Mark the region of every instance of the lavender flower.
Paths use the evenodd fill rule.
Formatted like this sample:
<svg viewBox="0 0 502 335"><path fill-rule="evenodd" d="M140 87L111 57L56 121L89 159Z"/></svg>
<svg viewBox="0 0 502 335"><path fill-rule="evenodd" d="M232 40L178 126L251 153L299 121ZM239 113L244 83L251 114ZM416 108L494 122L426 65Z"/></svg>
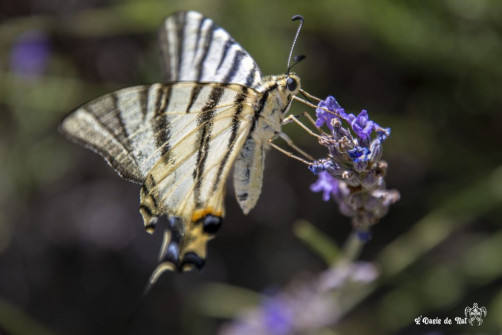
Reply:
<svg viewBox="0 0 502 335"><path fill-rule="evenodd" d="M329 269L317 277L305 278L295 280L284 289L269 297L265 297L261 305L241 311L234 321L223 325L218 334L223 335L280 335L313 334L336 323L343 313L344 308L333 294L345 294L349 296L360 289L360 285L366 284L376 279L378 275L376 268L370 263L363 262L347 263L343 262L334 267Z"/></svg>
<svg viewBox="0 0 502 335"><path fill-rule="evenodd" d="M263 319L264 325L266 329L270 330L271 333L281 335L289 333L292 327L293 321L293 316L288 304L280 298L276 299L270 298L272 299L266 299L263 305Z"/></svg>
<svg viewBox="0 0 502 335"><path fill-rule="evenodd" d="M340 113L344 113L344 110L340 106L334 97L330 96L324 101L321 101L318 106L319 108L316 109L316 117L317 115L316 126L321 128L325 123L330 130L334 129L331 124L331 120L336 116L330 113L325 112L322 108L324 108L334 112L337 111Z"/></svg>
<svg viewBox="0 0 502 335"><path fill-rule="evenodd" d="M317 182L311 185L311 190L314 192L318 192L323 191L323 201L329 201L331 196L336 196L339 190L338 187L338 181L330 174L326 171L322 171L319 175Z"/></svg>
<svg viewBox="0 0 502 335"><path fill-rule="evenodd" d="M380 160L383 150L383 142L390 136L391 128L383 128L369 118L367 111L363 110L357 116L346 113L332 96L328 96L326 100L320 101L316 110L317 119L315 125L319 127L326 125L331 132L320 143L329 150L328 158L323 159L313 162L309 168L318 178L317 182L311 185L311 191L316 192L323 192L323 201L331 199L338 203L340 209L343 214L352 218L352 223L361 241L368 241L371 235L368 229L387 213L389 206L399 200L400 196L398 190L386 190L384 179L387 168L387 163ZM344 127L342 121L346 122L351 126L351 130Z"/></svg>

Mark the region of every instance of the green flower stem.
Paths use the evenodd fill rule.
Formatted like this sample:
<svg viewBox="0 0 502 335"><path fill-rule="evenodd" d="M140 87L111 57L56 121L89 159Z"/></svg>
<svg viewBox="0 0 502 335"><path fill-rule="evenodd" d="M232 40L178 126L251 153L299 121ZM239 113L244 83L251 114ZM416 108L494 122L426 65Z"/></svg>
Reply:
<svg viewBox="0 0 502 335"><path fill-rule="evenodd" d="M360 239L355 232L352 232L347 239L343 247L342 252L342 256L340 260L341 261L349 263L354 261L357 260L362 250L364 244Z"/></svg>
<svg viewBox="0 0 502 335"><path fill-rule="evenodd" d="M319 230L307 220L299 220L294 223L293 230L294 234L324 260L328 266L336 263L342 256L339 248L335 242L328 236Z"/></svg>

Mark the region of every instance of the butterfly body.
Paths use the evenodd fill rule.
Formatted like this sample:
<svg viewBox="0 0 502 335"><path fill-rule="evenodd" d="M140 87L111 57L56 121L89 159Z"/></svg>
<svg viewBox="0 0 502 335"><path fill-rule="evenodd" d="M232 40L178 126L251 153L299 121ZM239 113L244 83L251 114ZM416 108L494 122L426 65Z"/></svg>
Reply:
<svg viewBox="0 0 502 335"><path fill-rule="evenodd" d="M159 34L164 63L164 75L166 82L122 89L94 100L78 108L66 117L61 124L61 131L71 139L101 154L122 177L141 184L140 199L140 211L147 231L152 233L159 216L168 215L170 228L166 231L160 257L160 264L154 274L153 280L165 270L188 270L203 267L206 256L206 244L220 228L224 214L225 181L232 167L234 168L234 185L237 199L245 214L255 206L261 191L265 152L269 141L281 132L281 122L300 86L299 78L294 74L263 77L256 63L225 31L197 12L179 12L167 18Z"/></svg>

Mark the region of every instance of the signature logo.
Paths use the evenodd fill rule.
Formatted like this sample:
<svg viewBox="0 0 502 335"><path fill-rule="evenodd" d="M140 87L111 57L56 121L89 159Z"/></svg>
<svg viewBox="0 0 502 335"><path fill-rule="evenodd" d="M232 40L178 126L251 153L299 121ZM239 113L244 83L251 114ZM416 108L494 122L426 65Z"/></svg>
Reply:
<svg viewBox="0 0 502 335"><path fill-rule="evenodd" d="M473 321L477 321L479 326L483 323L483 319L487 314L487 310L484 306L480 307L479 308L477 303L473 303L473 307L466 307L465 310L465 315L470 325L473 326Z"/></svg>

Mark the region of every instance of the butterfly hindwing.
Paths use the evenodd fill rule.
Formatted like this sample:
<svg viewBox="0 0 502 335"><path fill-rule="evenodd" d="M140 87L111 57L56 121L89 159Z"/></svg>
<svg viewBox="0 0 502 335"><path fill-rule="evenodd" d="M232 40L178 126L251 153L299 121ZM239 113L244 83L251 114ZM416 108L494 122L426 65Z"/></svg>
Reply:
<svg viewBox="0 0 502 335"><path fill-rule="evenodd" d="M142 188L140 210L147 225L147 229L157 221L157 217L163 214L170 214L170 229L169 244L161 252L161 269L165 266L183 270L193 268L201 268L204 264L206 252L206 244L220 228L224 214L224 199L225 181L235 159L248 135L254 111L249 102L255 95L247 88L236 85L220 86L208 84L203 89L210 88L212 97L202 109L195 121L196 131L192 134L187 134L173 141L173 145L168 153L161 158L148 175ZM226 101L231 101L230 106Z"/></svg>
<svg viewBox="0 0 502 335"><path fill-rule="evenodd" d="M237 85L197 84L192 90L199 89L201 92L198 99L187 113L184 109L186 105L185 101L180 101L179 108L169 105L166 114L167 122L170 126L169 148L152 168L145 180L144 193L141 204L147 207L147 213L152 212L152 217L167 214L189 219L199 219L197 212L211 210L220 215L224 214L221 196L227 175L251 128L254 111L251 107L251 102L257 94L248 88ZM188 87L188 83L173 84L176 93ZM148 196L154 196L154 202L147 200ZM144 220L148 227L149 222Z"/></svg>
<svg viewBox="0 0 502 335"><path fill-rule="evenodd" d="M60 128L68 137L91 148L103 156L120 175L134 181L142 183L140 210L148 231L153 231L157 218L166 214L184 225L178 225L178 251L180 258L191 249L197 248L197 255L205 254L205 241L213 235L203 236L203 231L195 223L208 221L210 225L212 218L222 218L224 214L223 198L226 178L250 131L254 114L253 107L257 94L254 90L241 85L229 84L180 82L172 84L156 84L123 89L96 99L80 107L63 120Z"/></svg>
<svg viewBox="0 0 502 335"><path fill-rule="evenodd" d="M74 141L92 149L104 157L111 166L123 177L141 184L151 168L161 155L156 149L158 143L162 136L162 130L157 130L162 122L156 118L155 111L162 110L168 98L167 89L159 84L126 88L103 96L81 106L67 116L60 125L61 132Z"/></svg>

